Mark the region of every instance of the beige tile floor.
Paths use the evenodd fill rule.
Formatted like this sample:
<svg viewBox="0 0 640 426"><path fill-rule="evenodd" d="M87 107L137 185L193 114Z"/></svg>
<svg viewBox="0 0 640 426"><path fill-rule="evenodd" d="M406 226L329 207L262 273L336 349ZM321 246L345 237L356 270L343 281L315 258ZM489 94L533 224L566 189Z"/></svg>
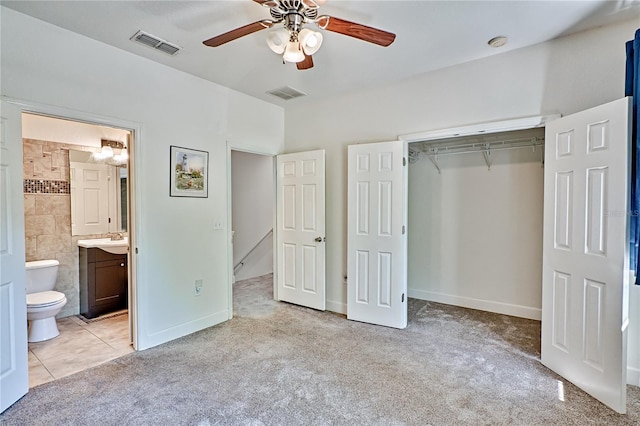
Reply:
<svg viewBox="0 0 640 426"><path fill-rule="evenodd" d="M53 339L44 342L34 343L29 343L29 388L90 368L119 357L133 351L129 336L128 315L126 314L87 324L75 316L59 319L57 324L61 334Z"/></svg>

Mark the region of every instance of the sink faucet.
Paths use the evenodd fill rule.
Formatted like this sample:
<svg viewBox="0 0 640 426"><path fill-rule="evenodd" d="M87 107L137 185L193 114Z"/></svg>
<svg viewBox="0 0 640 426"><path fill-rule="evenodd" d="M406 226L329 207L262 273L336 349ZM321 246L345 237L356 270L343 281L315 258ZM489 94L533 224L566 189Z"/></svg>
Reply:
<svg viewBox="0 0 640 426"><path fill-rule="evenodd" d="M112 233L114 234L110 234L111 238L111 241L119 241L124 239L123 234L121 233Z"/></svg>

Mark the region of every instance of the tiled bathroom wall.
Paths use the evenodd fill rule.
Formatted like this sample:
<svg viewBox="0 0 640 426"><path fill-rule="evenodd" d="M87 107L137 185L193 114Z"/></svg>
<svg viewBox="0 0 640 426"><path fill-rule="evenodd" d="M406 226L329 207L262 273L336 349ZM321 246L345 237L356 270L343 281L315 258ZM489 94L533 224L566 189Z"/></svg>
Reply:
<svg viewBox="0 0 640 426"><path fill-rule="evenodd" d="M102 236L71 236L71 205L69 163L69 149L89 151L94 151L95 148L29 139L23 139L23 161L25 233L26 261L57 259L60 263L55 290L65 293L68 302L57 317L63 317L79 314L79 266L77 240L87 238L97 238Z"/></svg>

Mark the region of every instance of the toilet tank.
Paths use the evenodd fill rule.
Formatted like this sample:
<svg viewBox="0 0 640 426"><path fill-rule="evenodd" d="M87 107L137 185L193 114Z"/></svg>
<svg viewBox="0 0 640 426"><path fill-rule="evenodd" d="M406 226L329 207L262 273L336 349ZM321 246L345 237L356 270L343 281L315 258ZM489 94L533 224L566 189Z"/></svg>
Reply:
<svg viewBox="0 0 640 426"><path fill-rule="evenodd" d="M26 272L26 294L53 290L56 282L57 275L59 264L58 260L42 260L38 261L25 262Z"/></svg>

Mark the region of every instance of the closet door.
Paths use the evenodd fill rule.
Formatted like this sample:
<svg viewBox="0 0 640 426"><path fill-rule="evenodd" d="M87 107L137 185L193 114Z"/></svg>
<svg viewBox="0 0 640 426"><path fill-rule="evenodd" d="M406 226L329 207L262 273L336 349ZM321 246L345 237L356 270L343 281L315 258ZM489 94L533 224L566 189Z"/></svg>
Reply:
<svg viewBox="0 0 640 426"><path fill-rule="evenodd" d="M348 266L347 315L348 319L397 328L405 328L407 324L407 180L407 143L403 141L353 145L348 147Z"/></svg>
<svg viewBox="0 0 640 426"><path fill-rule="evenodd" d="M544 209L542 335L542 363L621 414L626 411L626 337L628 321L628 190L629 100L623 99L550 122L546 127Z"/></svg>

